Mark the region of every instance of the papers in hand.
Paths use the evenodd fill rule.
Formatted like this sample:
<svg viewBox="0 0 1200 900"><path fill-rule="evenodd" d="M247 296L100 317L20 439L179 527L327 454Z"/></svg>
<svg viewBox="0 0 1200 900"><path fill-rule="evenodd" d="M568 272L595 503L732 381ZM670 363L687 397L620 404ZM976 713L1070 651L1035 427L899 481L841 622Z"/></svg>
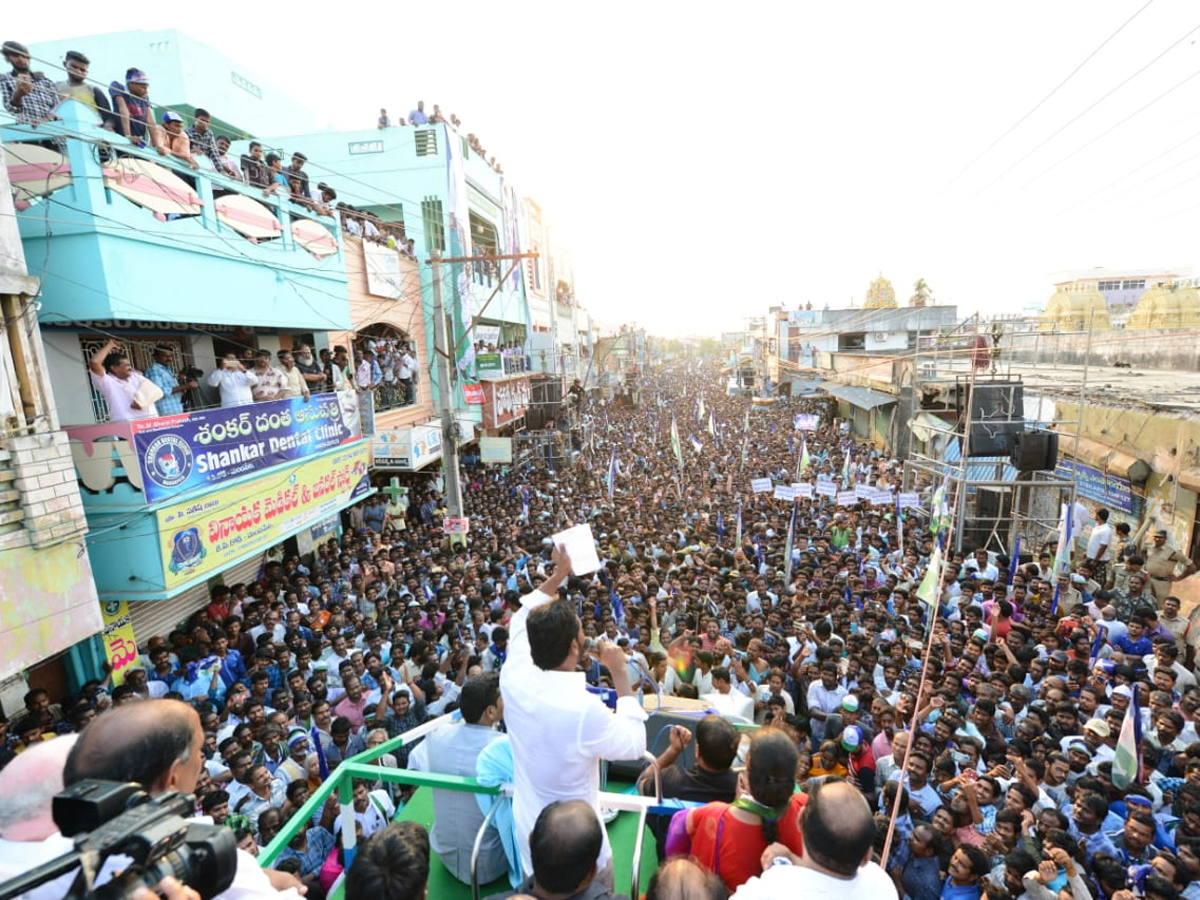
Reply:
<svg viewBox="0 0 1200 900"><path fill-rule="evenodd" d="M581 524L552 535L551 539L554 545L564 547L570 559L572 575L579 576L595 572L602 566L597 553L591 525Z"/></svg>

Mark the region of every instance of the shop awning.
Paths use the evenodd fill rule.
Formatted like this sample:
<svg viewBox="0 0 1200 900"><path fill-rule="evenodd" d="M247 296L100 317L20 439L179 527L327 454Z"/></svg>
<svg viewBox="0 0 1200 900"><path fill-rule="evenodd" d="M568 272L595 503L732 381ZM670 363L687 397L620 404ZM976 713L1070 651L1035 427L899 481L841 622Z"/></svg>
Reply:
<svg viewBox="0 0 1200 900"><path fill-rule="evenodd" d="M1059 435L1059 451L1061 455L1070 456L1105 472L1125 478L1134 483L1144 483L1151 472L1150 466L1135 455L1119 450L1111 445L1091 438L1076 435L1057 428L1055 430Z"/></svg>
<svg viewBox="0 0 1200 900"><path fill-rule="evenodd" d="M914 436L924 443L928 443L935 435L944 436L953 429L953 424L925 411L919 411L909 423L910 430Z"/></svg>
<svg viewBox="0 0 1200 900"><path fill-rule="evenodd" d="M807 393L812 392L820 388L826 388L830 385L825 379L808 376L789 376L789 381L793 395L797 396L802 393Z"/></svg>
<svg viewBox="0 0 1200 900"><path fill-rule="evenodd" d="M1185 468L1179 474L1177 480L1180 487L1200 494L1200 468Z"/></svg>
<svg viewBox="0 0 1200 900"><path fill-rule="evenodd" d="M885 405L898 403L898 398L892 395L866 388L850 386L832 382L828 382L824 386L826 391L831 395L847 402L861 409L868 410Z"/></svg>

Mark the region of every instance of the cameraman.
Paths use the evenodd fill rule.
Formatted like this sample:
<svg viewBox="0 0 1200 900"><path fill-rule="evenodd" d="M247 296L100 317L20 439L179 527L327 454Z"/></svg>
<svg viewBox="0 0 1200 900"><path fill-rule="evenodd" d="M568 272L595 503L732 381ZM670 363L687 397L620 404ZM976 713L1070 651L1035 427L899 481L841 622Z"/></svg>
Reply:
<svg viewBox="0 0 1200 900"><path fill-rule="evenodd" d="M193 792L203 761L204 734L197 712L185 703L172 700L149 700L115 708L94 720L77 739L62 768L53 767L30 775L17 790L26 795L43 794L42 785L49 787L61 772L61 784L68 786L88 778L141 784L151 795L173 790L186 794ZM237 854L237 869L233 884L220 898L264 898L298 900L305 893L299 881L290 874L260 868L254 858L240 849ZM26 863L25 872L43 860L37 859ZM107 866L112 871L120 870L122 864ZM47 749L56 745L61 738L47 743Z"/></svg>

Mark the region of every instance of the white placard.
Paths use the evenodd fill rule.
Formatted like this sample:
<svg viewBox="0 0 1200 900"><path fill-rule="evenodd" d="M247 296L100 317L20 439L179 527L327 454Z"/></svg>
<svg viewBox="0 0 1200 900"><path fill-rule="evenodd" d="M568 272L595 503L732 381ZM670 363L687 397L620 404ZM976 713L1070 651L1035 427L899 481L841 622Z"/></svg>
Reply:
<svg viewBox="0 0 1200 900"><path fill-rule="evenodd" d="M859 499L866 499L870 500L876 490L869 485L863 484L856 484L853 488L854 495Z"/></svg>
<svg viewBox="0 0 1200 900"><path fill-rule="evenodd" d="M887 490L875 490L872 495L871 502L876 505L888 506L892 504L893 500L891 492Z"/></svg>
<svg viewBox="0 0 1200 900"><path fill-rule="evenodd" d="M809 483L800 483L793 485L796 497L806 499L811 499L814 494L814 486Z"/></svg>
<svg viewBox="0 0 1200 900"><path fill-rule="evenodd" d="M901 509L908 508L920 508L920 497L918 492L901 492L899 495L899 505Z"/></svg>
<svg viewBox="0 0 1200 900"><path fill-rule="evenodd" d="M791 502L795 501L796 491L794 487L785 485L777 485L774 490L774 498Z"/></svg>
<svg viewBox="0 0 1200 900"><path fill-rule="evenodd" d="M838 492L836 496L837 504L841 506L850 506L854 505L859 501L855 491L841 491L843 492Z"/></svg>
<svg viewBox="0 0 1200 900"><path fill-rule="evenodd" d="M819 495L833 497L837 495L837 486L831 481L818 481L815 487L815 492Z"/></svg>
<svg viewBox="0 0 1200 900"><path fill-rule="evenodd" d="M588 523L572 527L553 535L551 539L554 544L564 546L569 556L573 575L580 576L597 571L601 565L596 549L592 528Z"/></svg>
<svg viewBox="0 0 1200 900"><path fill-rule="evenodd" d="M766 478L756 478L751 480L751 486L754 493L768 493L772 491L772 480L768 477Z"/></svg>

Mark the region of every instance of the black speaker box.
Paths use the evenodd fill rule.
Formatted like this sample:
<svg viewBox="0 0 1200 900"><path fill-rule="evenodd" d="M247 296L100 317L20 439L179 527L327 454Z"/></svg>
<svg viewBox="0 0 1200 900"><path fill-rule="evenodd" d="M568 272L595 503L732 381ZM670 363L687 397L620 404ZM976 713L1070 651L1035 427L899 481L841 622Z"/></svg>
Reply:
<svg viewBox="0 0 1200 900"><path fill-rule="evenodd" d="M1024 431L1023 408L1023 382L977 382L972 390L964 381L956 384L956 406L960 419L960 433L964 427L962 423L969 422L970 426L967 454L971 457L1009 456L1012 452L1018 435ZM970 399L970 409L966 410L968 395Z"/></svg>
<svg viewBox="0 0 1200 900"><path fill-rule="evenodd" d="M1041 471L1053 471L1057 465L1059 435L1055 432L1036 430L1030 430L1017 435L1010 459L1013 466L1022 472Z"/></svg>

